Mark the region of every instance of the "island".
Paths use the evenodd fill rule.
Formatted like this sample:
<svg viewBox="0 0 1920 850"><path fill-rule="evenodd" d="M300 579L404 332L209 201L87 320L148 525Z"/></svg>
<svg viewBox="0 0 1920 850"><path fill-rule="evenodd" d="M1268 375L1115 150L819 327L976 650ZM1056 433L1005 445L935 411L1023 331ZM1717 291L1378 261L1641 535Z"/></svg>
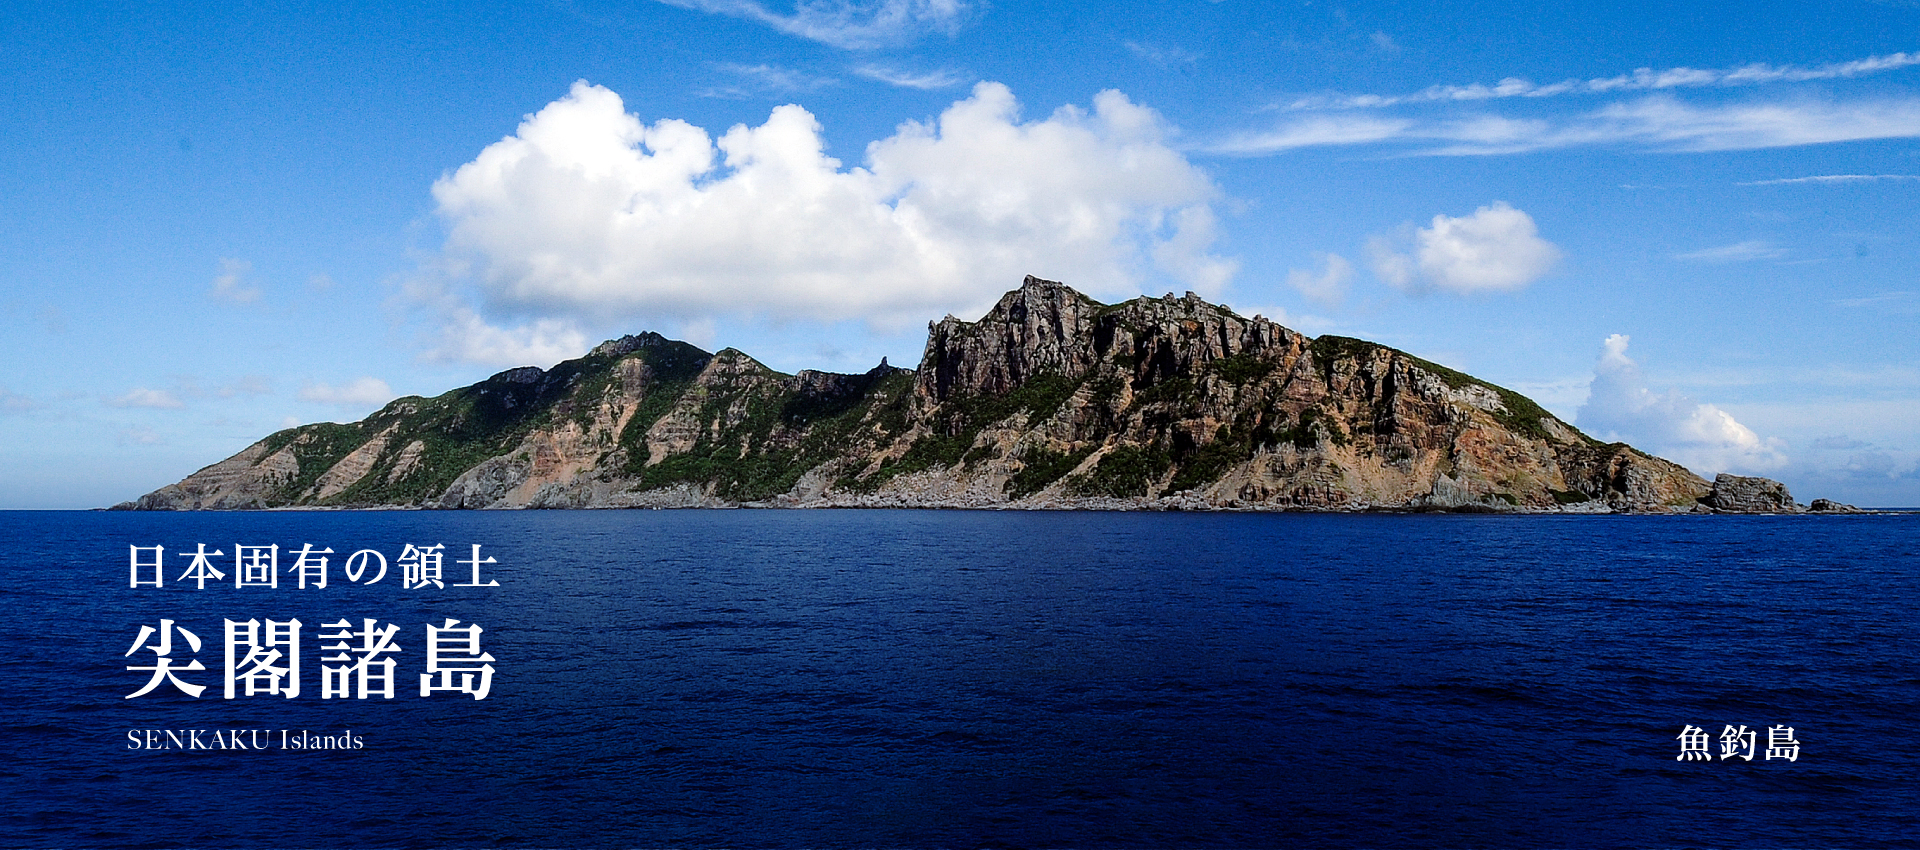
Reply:
<svg viewBox="0 0 1920 850"><path fill-rule="evenodd" d="M278 431L224 460L115 509L843 507L1177 510L1790 513L1852 510L1824 499L1804 508L1775 480L1722 474L1713 481L1623 443L1595 440L1515 392L1377 343L1331 335L1310 338L1259 316L1246 317L1190 294L1103 304L1059 282L1029 277L976 322L947 317L930 325L924 356L915 370L881 364L864 374L780 373L731 348L712 353L650 332L622 337L548 369L522 366L432 398L401 397L357 423L314 423Z"/></svg>

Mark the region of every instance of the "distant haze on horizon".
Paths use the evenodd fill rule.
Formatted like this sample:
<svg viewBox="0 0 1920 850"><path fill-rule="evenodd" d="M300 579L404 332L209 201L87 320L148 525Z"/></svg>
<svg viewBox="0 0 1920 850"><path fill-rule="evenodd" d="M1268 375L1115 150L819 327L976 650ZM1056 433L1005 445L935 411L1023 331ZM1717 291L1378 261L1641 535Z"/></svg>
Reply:
<svg viewBox="0 0 1920 850"><path fill-rule="evenodd" d="M1524 393L1595 436L1629 442L1700 471L1768 475L1811 497L1882 507L1920 502L1920 7L1896 2L1742 5L1671 3L1559 9L1505 2L1412 11L1390 3L979 3L972 0L588 1L484 9L457 3L303 9L55 4L16 10L0 39L15 135L0 153L0 313L9 368L0 373L1 509L105 507L177 480L291 423L356 420L401 394L435 395L515 365L550 366L609 338L650 329L712 350L731 345L782 371L918 364L927 323L949 313L972 320L1028 274L1061 281L1104 301L1188 290L1303 331L1376 340Z"/></svg>

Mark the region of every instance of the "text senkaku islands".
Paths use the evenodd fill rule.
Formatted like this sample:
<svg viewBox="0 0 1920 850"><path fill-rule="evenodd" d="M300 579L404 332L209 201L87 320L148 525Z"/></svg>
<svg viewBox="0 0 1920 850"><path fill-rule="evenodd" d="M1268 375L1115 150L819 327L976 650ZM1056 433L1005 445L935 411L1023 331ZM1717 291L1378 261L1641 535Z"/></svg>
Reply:
<svg viewBox="0 0 1920 850"><path fill-rule="evenodd" d="M321 698L394 698L398 661L391 656L405 654L399 625L362 617L359 624L343 617L320 625ZM302 621L224 619L224 698L263 695L296 698L301 694ZM426 624L419 677L419 697L449 692L485 699L491 690L494 656L481 650L482 626L447 617L441 625ZM207 688L189 674L209 669L197 656L204 644L198 633L168 617L155 625L141 625L125 657L151 652L150 664L130 664L126 670L151 674L144 686L126 696L131 700L166 686L197 699ZM234 544L232 557L203 543L175 555L183 564L173 582L204 590L210 582L224 585L230 574L233 588L279 588L283 568L279 545ZM408 590L499 587L498 580L482 580L482 566L498 563L472 543L469 557L455 562L470 580L448 584L445 574L445 545L405 545L392 563L400 569L400 586ZM287 550L289 584L303 590L327 588L333 549L304 544ZM129 545L129 589L164 588L166 584L166 547ZM340 574L350 584L375 584L387 577L389 562L384 552L362 548L342 561Z"/></svg>

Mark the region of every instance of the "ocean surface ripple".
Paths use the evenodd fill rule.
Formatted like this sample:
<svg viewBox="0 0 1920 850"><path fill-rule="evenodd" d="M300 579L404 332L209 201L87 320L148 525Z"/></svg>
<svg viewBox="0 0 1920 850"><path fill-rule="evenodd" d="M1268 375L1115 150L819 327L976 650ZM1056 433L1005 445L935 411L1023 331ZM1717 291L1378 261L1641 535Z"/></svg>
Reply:
<svg viewBox="0 0 1920 850"><path fill-rule="evenodd" d="M0 673L9 686L0 843L9 846L707 846L786 847L1903 846L1920 832L1919 514L1842 517L1565 517L698 510L474 513L0 513ZM260 544L329 546L337 552L328 589L193 587L177 580L176 552ZM320 623L366 617L403 626L395 699L320 700ZM306 623L301 696L221 698L223 619ZM346 553L368 547L394 556L407 544L447 543L447 584L467 578L454 559L481 543L500 587L405 590L395 570L380 584L347 584L337 570ZM488 699L416 694L425 623L480 623L497 671ZM129 700L148 674L127 671L135 634L166 617L205 638L200 700L166 688ZM129 750L129 729L271 729L360 736L363 750ZM1798 760L1719 758L1722 729L1794 727ZM128 545L167 547L166 588L128 588ZM1711 735L1711 760L1677 761L1685 725Z"/></svg>

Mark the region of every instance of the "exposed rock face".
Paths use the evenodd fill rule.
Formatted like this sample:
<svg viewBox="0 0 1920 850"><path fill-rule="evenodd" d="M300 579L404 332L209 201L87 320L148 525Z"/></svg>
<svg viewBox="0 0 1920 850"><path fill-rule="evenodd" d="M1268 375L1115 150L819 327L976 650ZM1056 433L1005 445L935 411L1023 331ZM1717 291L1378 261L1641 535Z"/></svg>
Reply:
<svg viewBox="0 0 1920 850"><path fill-rule="evenodd" d="M1103 306L1061 284L1029 277L1021 289L1007 293L981 323L967 323L950 316L930 326L926 352L919 378L920 395L941 402L957 392L1005 394L1042 372L1077 378L1093 365L1084 341L1091 339L1095 313Z"/></svg>
<svg viewBox="0 0 1920 850"><path fill-rule="evenodd" d="M1717 476L1703 503L1716 510L1731 512L1756 513L1789 513L1805 510L1794 502L1785 485L1771 479L1741 476L1722 473Z"/></svg>
<svg viewBox="0 0 1920 850"><path fill-rule="evenodd" d="M256 443L232 457L199 471L180 482L142 496L136 502L121 506L144 510L185 510L196 509L219 510L265 508L275 505L286 484L298 475L299 465L291 445L284 445L275 450L268 449L272 438Z"/></svg>
<svg viewBox="0 0 1920 850"><path fill-rule="evenodd" d="M1856 506L1822 498L1812 500L1808 507L1809 512L1822 513L1866 513Z"/></svg>
<svg viewBox="0 0 1920 850"><path fill-rule="evenodd" d="M401 398L360 423L309 425L276 433L235 456L122 507L179 509L386 505L451 508L722 506L747 503L788 506L1009 506L1013 507L1654 511L1702 509L1776 511L1797 509L1777 482L1724 476L1712 486L1683 468L1620 444L1599 444L1518 394L1386 347L1340 336L1311 339L1260 317L1246 318L1190 294L1103 305L1059 283L1029 278L976 323L948 317L930 326L925 356L917 371L882 365L865 374L777 373L737 350L709 353L650 333L610 341L549 370L525 366L431 399Z"/></svg>

